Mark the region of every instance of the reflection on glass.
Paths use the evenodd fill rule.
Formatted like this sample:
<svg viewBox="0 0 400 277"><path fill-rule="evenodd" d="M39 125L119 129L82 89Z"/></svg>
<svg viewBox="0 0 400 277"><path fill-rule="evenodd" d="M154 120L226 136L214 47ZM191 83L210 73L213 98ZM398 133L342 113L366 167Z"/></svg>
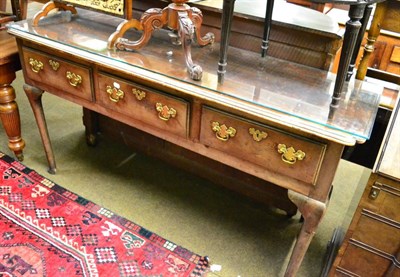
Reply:
<svg viewBox="0 0 400 277"><path fill-rule="evenodd" d="M183 87L189 93L204 93L216 100L221 94L227 99L239 99L253 106L261 117L269 115L270 111L278 111L282 114L281 118L289 123L294 120L292 116L330 129L343 131L350 134L360 140L368 139L374 122L382 89L375 85L367 82L352 81L348 83L344 89L339 107L334 113L333 117L329 118L329 108L335 77L333 73L270 57L261 59L259 53L252 52L230 47L229 52L229 67L223 84L218 82L217 69L219 50L218 44L192 48L192 56L203 68L203 77L201 81L194 81L188 76L181 47L171 44L166 30L159 30L154 33L148 45L139 51L119 51L106 48L107 40L121 21L121 19L110 17L90 11L79 10L78 15L73 16L69 22L59 19L62 17L56 14L47 23L44 19L36 28L31 26L29 20L12 24L9 28L35 35L38 39L45 38L64 45L66 52L70 46L88 55L88 59L101 60L101 63L111 64L117 69L130 71L145 70L145 74L154 73L153 77L158 79L162 78L166 85ZM132 30L126 33L127 39L136 40L141 34ZM58 16L59 23L55 24Z"/></svg>

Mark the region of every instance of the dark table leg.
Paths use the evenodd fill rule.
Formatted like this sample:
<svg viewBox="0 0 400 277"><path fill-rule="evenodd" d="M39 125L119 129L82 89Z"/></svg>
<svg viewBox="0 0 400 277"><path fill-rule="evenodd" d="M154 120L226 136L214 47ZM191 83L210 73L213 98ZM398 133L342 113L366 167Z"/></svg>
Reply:
<svg viewBox="0 0 400 277"><path fill-rule="evenodd" d="M350 7L349 14L350 20L346 22L346 25L343 43L342 50L339 62L339 66L337 74L333 93L332 100L330 105L331 109L330 117L333 116L335 110L339 105L340 100L342 91L346 77L347 71L349 67L351 58L354 51L355 46L359 31L361 27L360 19L363 18L365 7L367 5L362 5L351 5Z"/></svg>
<svg viewBox="0 0 400 277"><path fill-rule="evenodd" d="M83 123L85 127L86 143L90 146L96 146L98 142L98 133L100 132L99 123L99 114L95 112L83 107Z"/></svg>
<svg viewBox="0 0 400 277"><path fill-rule="evenodd" d="M264 26L264 30L262 43L261 48L261 56L264 57L266 56L268 50L269 44L269 39L272 22L272 17L274 4L274 0L267 0L266 12Z"/></svg>
<svg viewBox="0 0 400 277"><path fill-rule="evenodd" d="M221 29L220 50L218 66L218 79L220 83L223 83L224 77L225 72L226 74L227 58L228 48L229 44L229 40L232 22L233 18L234 6L235 0L223 0L223 9Z"/></svg>
<svg viewBox="0 0 400 277"><path fill-rule="evenodd" d="M362 24L358 35L352 56L350 64L348 70L346 78L346 81L349 81L352 77L356 62L358 54L364 35L365 34L369 19L370 18L373 7L373 5L368 5L365 9L363 18L361 20L361 24Z"/></svg>

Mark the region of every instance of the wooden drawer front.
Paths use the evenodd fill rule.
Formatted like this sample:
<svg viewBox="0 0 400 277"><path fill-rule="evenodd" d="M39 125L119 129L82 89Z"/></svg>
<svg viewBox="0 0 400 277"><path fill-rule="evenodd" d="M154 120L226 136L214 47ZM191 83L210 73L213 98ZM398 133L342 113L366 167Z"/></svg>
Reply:
<svg viewBox="0 0 400 277"><path fill-rule="evenodd" d="M339 270L349 271L355 275L346 275L349 276L359 276L378 277L385 276L385 272L392 266L392 260L388 257L383 256L378 253L374 253L362 247L363 246L356 243L350 242L347 247L342 259L340 263L336 269L336 272L341 271ZM339 274L334 276L343 276Z"/></svg>
<svg viewBox="0 0 400 277"><path fill-rule="evenodd" d="M273 171L305 182L314 185L325 150L325 145L298 136L294 136L276 129L250 121L244 120L239 118L204 106L202 116L200 141L204 144L222 151L228 155L232 155L244 159ZM256 135L258 134L266 134L265 138ZM227 139L222 138L223 134L227 134Z"/></svg>
<svg viewBox="0 0 400 277"><path fill-rule="evenodd" d="M399 224L400 222L400 183L382 177L378 177L378 180L374 184L370 190L368 199L367 197L364 204L365 208L384 217L388 218L395 221ZM372 197L372 195L376 195L376 197Z"/></svg>
<svg viewBox="0 0 400 277"><path fill-rule="evenodd" d="M24 47L23 50L23 60L28 78L62 90L87 100L92 101L92 87L90 70L86 67L68 62Z"/></svg>
<svg viewBox="0 0 400 277"><path fill-rule="evenodd" d="M391 62L400 64L400 46L397 46L397 45L393 47L393 49L390 59Z"/></svg>
<svg viewBox="0 0 400 277"><path fill-rule="evenodd" d="M395 255L400 248L400 224L389 220L378 215L369 212L365 210L362 213L357 225L356 229L351 237L356 240L366 244L372 248L377 249L391 255Z"/></svg>
<svg viewBox="0 0 400 277"><path fill-rule="evenodd" d="M98 91L96 91L96 99L103 106L158 128L182 137L187 137L188 127L188 120L189 106L186 101L167 95L157 92L130 82L127 82L106 74L98 74Z"/></svg>

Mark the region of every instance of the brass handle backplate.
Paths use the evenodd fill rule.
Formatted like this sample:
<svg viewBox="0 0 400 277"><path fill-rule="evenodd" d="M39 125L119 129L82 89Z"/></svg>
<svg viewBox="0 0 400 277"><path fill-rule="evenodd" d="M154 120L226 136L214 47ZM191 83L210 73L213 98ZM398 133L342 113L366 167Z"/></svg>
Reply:
<svg viewBox="0 0 400 277"><path fill-rule="evenodd" d="M267 133L263 131L257 130L254 128L249 128L249 133L253 138L255 141L259 142L268 137L268 134Z"/></svg>
<svg viewBox="0 0 400 277"><path fill-rule="evenodd" d="M135 88L132 88L132 92L139 101L145 98L146 96L146 92Z"/></svg>
<svg viewBox="0 0 400 277"><path fill-rule="evenodd" d="M42 62L32 58L30 58L29 61L30 67L31 65L31 70L36 73L39 73L41 69L42 70L43 70L43 66L44 66Z"/></svg>
<svg viewBox="0 0 400 277"><path fill-rule="evenodd" d="M382 184L378 182L375 182L373 186L372 186L368 197L372 200L378 199L377 198L379 195L381 190Z"/></svg>
<svg viewBox="0 0 400 277"><path fill-rule="evenodd" d="M59 62L57 62L53 60L49 60L49 63L53 70L56 71L57 71L60 65Z"/></svg>
<svg viewBox="0 0 400 277"><path fill-rule="evenodd" d="M296 151L292 146L290 147L288 147L284 144L279 144L278 147L278 153L282 154L281 157L282 161L289 164L293 164L296 163L297 160L302 160L304 159L306 154L303 151L299 150Z"/></svg>
<svg viewBox="0 0 400 277"><path fill-rule="evenodd" d="M174 109L162 104L163 103L156 103L156 109L159 113L158 115L161 120L167 121L171 118L172 118L176 117L177 111Z"/></svg>
<svg viewBox="0 0 400 277"><path fill-rule="evenodd" d="M109 96L109 98L112 102L116 103L120 101L120 100L124 98L124 93L119 87L114 84L114 86L108 86L106 87L106 91Z"/></svg>
<svg viewBox="0 0 400 277"><path fill-rule="evenodd" d="M224 124L221 125L219 122L212 122L212 130L216 133L216 137L220 140L222 141L226 141L230 138L235 136L237 130L232 127L228 127Z"/></svg>
<svg viewBox="0 0 400 277"><path fill-rule="evenodd" d="M71 86L76 87L82 83L82 77L80 75L73 73L69 71L66 72L66 77L68 80Z"/></svg>

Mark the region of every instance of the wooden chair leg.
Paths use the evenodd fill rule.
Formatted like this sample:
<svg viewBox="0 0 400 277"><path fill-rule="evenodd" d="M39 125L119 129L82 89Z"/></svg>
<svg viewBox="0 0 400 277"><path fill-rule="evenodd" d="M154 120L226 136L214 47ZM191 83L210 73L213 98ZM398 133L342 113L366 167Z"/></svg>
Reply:
<svg viewBox="0 0 400 277"><path fill-rule="evenodd" d="M387 2L377 3L371 25L368 32L367 42L364 47L364 52L357 70L356 79L362 80L365 78L368 68L369 63L369 59L371 55L374 50L374 45L376 40L380 33L380 26L386 12L387 6Z"/></svg>

